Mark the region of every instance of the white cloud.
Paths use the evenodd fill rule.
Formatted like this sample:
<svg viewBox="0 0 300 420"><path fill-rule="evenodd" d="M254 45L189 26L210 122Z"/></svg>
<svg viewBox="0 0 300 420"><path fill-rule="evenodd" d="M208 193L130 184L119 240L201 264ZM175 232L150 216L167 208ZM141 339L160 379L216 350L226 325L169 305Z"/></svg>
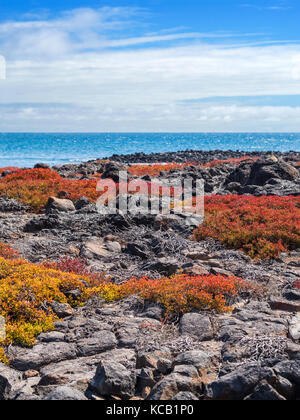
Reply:
<svg viewBox="0 0 300 420"><path fill-rule="evenodd" d="M141 9L133 8L112 8L105 7L98 9L84 8L71 10L63 13L57 18L45 20L38 20L11 21L0 24L0 41L1 51L7 58L18 59L26 57L31 57L36 58L40 56L50 58L55 56L58 57L88 48L99 48L104 44L107 39L105 35L114 31L118 32L133 23L131 17L136 17L141 13Z"/></svg>
<svg viewBox="0 0 300 420"><path fill-rule="evenodd" d="M263 0L260 5L256 4L248 3L244 3L240 6L251 8L253 8L259 11L268 11L272 12L273 11L278 12L287 10L291 9L291 7L288 1L284 0Z"/></svg>
<svg viewBox="0 0 300 420"><path fill-rule="evenodd" d="M295 77L299 65L300 47L297 43L285 45L232 43L216 43L217 37L226 37L230 34L161 33L143 36L129 36L126 28L132 20L136 20L143 11L135 9L106 8L98 10L85 9L68 12L53 20L35 20L0 24L0 53L7 52L7 81L0 81L0 130L5 131L211 131L276 131L300 131L300 109L295 107L253 107L245 105L219 105L182 102L206 97L227 96L284 95L300 94L300 80ZM156 47L147 48L146 43L155 42ZM208 37L216 37L214 43L208 43ZM159 44L171 40L171 44Z"/></svg>

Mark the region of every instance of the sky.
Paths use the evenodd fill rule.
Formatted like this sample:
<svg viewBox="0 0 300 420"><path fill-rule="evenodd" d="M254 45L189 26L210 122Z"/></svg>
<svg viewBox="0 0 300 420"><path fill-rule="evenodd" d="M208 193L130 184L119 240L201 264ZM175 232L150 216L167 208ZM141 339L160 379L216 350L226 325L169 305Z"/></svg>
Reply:
<svg viewBox="0 0 300 420"><path fill-rule="evenodd" d="M0 0L0 132L300 132L300 33L299 28L300 0L86 0L22 0Z"/></svg>

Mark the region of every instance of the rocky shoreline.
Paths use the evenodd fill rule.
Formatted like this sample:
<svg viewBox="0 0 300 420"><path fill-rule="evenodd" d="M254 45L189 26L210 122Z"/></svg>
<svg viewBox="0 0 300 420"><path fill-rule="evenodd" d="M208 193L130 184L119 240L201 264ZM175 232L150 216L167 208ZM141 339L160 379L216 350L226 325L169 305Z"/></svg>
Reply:
<svg viewBox="0 0 300 420"><path fill-rule="evenodd" d="M300 282L300 250L296 249L289 253L282 253L279 258L256 261L244 253L226 248L215 239L208 238L199 242L191 240L194 227L186 225L184 215L172 214L168 216L142 215L127 217L120 214L104 216L98 214L95 204L84 198L66 206L63 196L49 202L45 212L34 215L27 206L14 199L0 196L0 241L11 246L30 262L56 261L63 255L73 258L84 258L93 272L105 272L115 284L122 284L131 278L171 276L177 273L200 275L210 274L241 277L244 281L255 282L261 290L259 295L245 295L233 302L233 312L223 314L195 311L165 322L163 306L145 301L140 296L131 296L118 302L110 302L94 297L82 307L73 308L58 303L51 308L62 318L55 326L55 331L41 334L33 348L24 348L11 344L7 350L10 366L0 364L0 399L15 400L268 400L300 400L300 290L294 286ZM120 169L128 170L128 164L165 162L191 163L191 165L160 173L157 178L171 179L175 177L205 180L205 195L286 196L300 197L300 153L215 152L185 152L145 155L112 156L105 161L96 160L78 165L64 165L51 168L66 179L91 179L96 173L113 180ZM228 161L220 165L202 167L213 160ZM256 158L247 160L233 161L245 157Z"/></svg>
<svg viewBox="0 0 300 420"><path fill-rule="evenodd" d="M175 162L180 163L189 162L206 163L215 160L224 160L228 159L241 158L246 156L255 157L260 156L258 157L264 158L271 155L291 161L295 160L296 162L299 157L299 152L291 151L286 153L271 151L261 152L253 151L249 152L241 151L234 151L230 150L226 151L221 150L203 151L187 150L183 151L162 153L154 153L150 154L140 153L125 155L113 155L103 159L105 159L126 164L131 163L145 163L152 164L158 162Z"/></svg>

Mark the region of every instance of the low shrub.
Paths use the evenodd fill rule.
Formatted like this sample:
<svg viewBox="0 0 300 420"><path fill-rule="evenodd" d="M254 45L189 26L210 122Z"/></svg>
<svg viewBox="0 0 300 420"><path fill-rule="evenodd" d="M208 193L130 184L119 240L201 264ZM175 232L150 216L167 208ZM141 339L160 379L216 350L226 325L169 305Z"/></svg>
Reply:
<svg viewBox="0 0 300 420"><path fill-rule="evenodd" d="M216 196L206 197L205 202L205 221L194 233L194 239L200 241L210 237L218 240L224 245L229 248L243 251L252 258L257 259L277 258L281 252L288 252L296 249L300 247L300 197L267 197L241 196L229 195L227 196Z"/></svg>
<svg viewBox="0 0 300 420"><path fill-rule="evenodd" d="M56 172L49 169L29 169L27 170L19 171L0 179L0 196L5 196L16 199L25 204L31 207L34 211L39 212L44 208L50 196L57 196L59 192L64 191L68 192L68 198L74 201L83 196L89 197L92 201L96 201L100 194L96 190L97 180L70 180L62 177Z"/></svg>
<svg viewBox="0 0 300 420"><path fill-rule="evenodd" d="M125 296L135 294L139 295L146 300L162 304L167 312L180 315L189 312L194 309L201 310L213 310L219 312L224 312L232 310L227 304L228 300L236 296L249 288L249 284L236 277L226 277L219 275L197 276L193 276L185 275L177 275L170 278L164 278L156 280L151 280L146 277L139 279L134 278L120 286L120 295Z"/></svg>
<svg viewBox="0 0 300 420"><path fill-rule="evenodd" d="M44 262L43 265L46 268L52 269L64 272L66 272L79 275L87 276L91 274L91 271L88 269L86 260L82 258L71 258L65 256L60 258L57 262Z"/></svg>
<svg viewBox="0 0 300 420"><path fill-rule="evenodd" d="M0 343L3 346L12 343L24 346L32 346L35 341L35 336L43 332L49 331L53 329L53 324L58 318L47 304L56 301L62 303L68 303L73 306L82 304L93 295L97 294L108 301L117 299L119 295L118 287L112 284L107 284L103 281L97 284L87 276L72 274L44 267L43 265L32 264L23 260L10 260L0 257L0 316L4 316L6 323L6 338L4 342ZM81 295L75 302L72 297L67 297L64 293L76 289L81 291Z"/></svg>
<svg viewBox="0 0 300 420"><path fill-rule="evenodd" d="M4 244L0 242L0 257L10 260L18 259L20 256L19 252L13 249L13 248L6 244Z"/></svg>

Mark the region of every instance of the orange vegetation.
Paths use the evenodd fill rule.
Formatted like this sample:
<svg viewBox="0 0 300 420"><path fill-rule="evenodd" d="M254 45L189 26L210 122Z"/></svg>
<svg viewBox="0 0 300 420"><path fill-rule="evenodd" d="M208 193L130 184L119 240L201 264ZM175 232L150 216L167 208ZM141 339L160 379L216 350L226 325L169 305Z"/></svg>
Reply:
<svg viewBox="0 0 300 420"><path fill-rule="evenodd" d="M35 342L35 338L38 334L54 329L54 323L58 319L49 305L53 301L68 303L73 306L80 305L96 294L107 301L115 301L133 294L141 295L144 299L162 304L168 313L182 314L193 309L200 310L211 310L222 312L230 310L227 304L227 300L250 288L248 284L235 277L213 276L197 276L179 275L168 278L153 280L147 278L133 279L126 283L118 285L109 282L99 273L96 278L85 266L83 261L66 259L54 264L32 264L27 261L20 259L11 260L0 257L0 316L4 317L6 324L6 338L0 342L0 360L7 362L4 350L11 343L26 346L32 346ZM75 300L65 292L77 289L82 294ZM72 270L74 273L53 269L59 267L64 270Z"/></svg>
<svg viewBox="0 0 300 420"><path fill-rule="evenodd" d="M201 310L214 310L220 312L225 312L231 309L227 305L227 299L236 296L243 291L247 290L249 286L247 283L236 277L229 277L210 275L204 276L177 275L170 278L164 278L157 280L151 280L146 277L139 279L134 278L121 286L121 296L125 295L138 294L146 300L157 302L163 305L168 313L173 313L180 314L189 312L194 309Z"/></svg>

